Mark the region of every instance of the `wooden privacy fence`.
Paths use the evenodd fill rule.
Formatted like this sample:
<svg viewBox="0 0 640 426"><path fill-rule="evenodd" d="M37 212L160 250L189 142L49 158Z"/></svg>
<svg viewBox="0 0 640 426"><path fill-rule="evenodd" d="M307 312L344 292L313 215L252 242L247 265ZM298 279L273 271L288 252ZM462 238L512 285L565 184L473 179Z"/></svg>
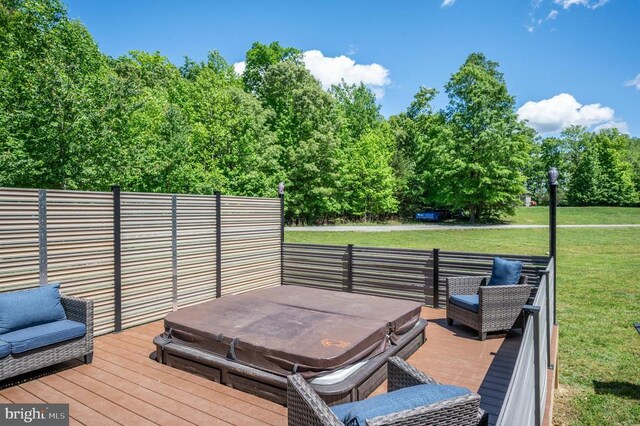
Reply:
<svg viewBox="0 0 640 426"><path fill-rule="evenodd" d="M424 250L362 247L351 245L344 246L291 243L285 243L283 249L283 285L299 285L409 299L419 301L437 307L444 304L446 299L446 278L455 276L490 275L494 256L523 261L523 273L527 275L531 284L537 285L540 272L545 270L549 261L548 257L540 256L455 252L442 251L438 249Z"/></svg>
<svg viewBox="0 0 640 426"><path fill-rule="evenodd" d="M115 186L113 192L91 192L0 188L0 292L32 287L39 283L60 282L64 294L92 299L95 303L95 332L100 334L159 319L172 310L224 295L281 284L281 205L279 199L245 197L134 193L122 192Z"/></svg>

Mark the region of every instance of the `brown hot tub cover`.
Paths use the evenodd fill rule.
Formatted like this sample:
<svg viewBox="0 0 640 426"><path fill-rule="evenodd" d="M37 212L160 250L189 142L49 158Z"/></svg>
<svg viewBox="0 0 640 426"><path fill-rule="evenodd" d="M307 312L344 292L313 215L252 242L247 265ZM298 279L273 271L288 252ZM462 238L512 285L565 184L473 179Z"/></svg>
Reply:
<svg viewBox="0 0 640 426"><path fill-rule="evenodd" d="M165 318L165 329L171 336L171 341L194 347L248 365L283 376L297 372L309 377L345 366L374 356L384 351L396 334L409 330L418 320L421 307L419 303L393 299L293 286L280 286L238 295L228 296L176 311Z"/></svg>

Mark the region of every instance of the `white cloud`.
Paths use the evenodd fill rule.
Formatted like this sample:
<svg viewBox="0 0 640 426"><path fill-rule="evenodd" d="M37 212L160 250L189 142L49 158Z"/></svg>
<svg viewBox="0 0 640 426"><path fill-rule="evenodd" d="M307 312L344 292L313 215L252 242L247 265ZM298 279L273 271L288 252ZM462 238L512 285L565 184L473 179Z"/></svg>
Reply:
<svg viewBox="0 0 640 426"><path fill-rule="evenodd" d="M237 74L241 75L243 74L246 67L246 63L245 61L241 61L233 64L234 69Z"/></svg>
<svg viewBox="0 0 640 426"><path fill-rule="evenodd" d="M625 82L625 86L629 86L634 87L639 90L640 90L640 74L639 74L634 78Z"/></svg>
<svg viewBox="0 0 640 426"><path fill-rule="evenodd" d="M572 125L579 125L596 129L616 127L622 131L628 131L627 124L623 121L616 119L614 109L598 104L581 105L572 95L565 93L560 94L537 102L529 101L520 107L517 112L520 120L527 120L529 125L541 133L553 133L558 132Z"/></svg>
<svg viewBox="0 0 640 426"><path fill-rule="evenodd" d="M591 9L595 9L605 4L610 0L554 0L554 3L560 5L565 9L569 9L572 6L577 5L584 6Z"/></svg>
<svg viewBox="0 0 640 426"><path fill-rule="evenodd" d="M532 34L536 29L547 21L551 21L556 19L560 13L560 11L552 8L543 20L543 18L538 18L541 9L548 9L548 7L543 4L543 0L533 0L531 4L531 9L529 13L529 23L525 24L525 28ZM559 5L566 11L573 6L582 6L592 10L601 7L611 0L553 0L552 4ZM549 31L555 31L553 28Z"/></svg>
<svg viewBox="0 0 640 426"><path fill-rule="evenodd" d="M318 50L311 50L303 53L303 59L306 66L313 75L319 79L325 89L329 88L331 85L338 84L343 80L348 84L356 84L363 83L372 89L378 98L382 97L384 93L384 86L390 85L389 70L382 66L375 63L366 65L358 64L352 59L343 55L335 57L328 57Z"/></svg>
<svg viewBox="0 0 640 426"><path fill-rule="evenodd" d="M533 5L533 9L529 16L529 24L525 25L528 32L533 33L536 29L538 27L548 21L556 19L559 13L557 9L552 9L545 18L538 18L536 19L535 15L536 15L535 11L539 6L540 2Z"/></svg>
<svg viewBox="0 0 640 426"><path fill-rule="evenodd" d="M441 6L441 7L445 7L452 6L455 2L457 0L443 0Z"/></svg>
<svg viewBox="0 0 640 426"><path fill-rule="evenodd" d="M629 132L628 124L626 122L622 121L611 121L597 126L592 130L597 131L604 129L609 129L613 128L618 129L621 133L625 133L628 134Z"/></svg>

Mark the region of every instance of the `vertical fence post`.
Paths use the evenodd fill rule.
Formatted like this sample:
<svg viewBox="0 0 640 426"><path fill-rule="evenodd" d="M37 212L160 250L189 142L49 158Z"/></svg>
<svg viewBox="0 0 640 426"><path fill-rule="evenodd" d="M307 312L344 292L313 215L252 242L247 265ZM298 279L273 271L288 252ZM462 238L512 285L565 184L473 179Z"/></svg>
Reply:
<svg viewBox="0 0 640 426"><path fill-rule="evenodd" d="M172 205L171 209L172 215L172 309L175 311L178 307L178 292L177 269L177 197L174 193L172 196Z"/></svg>
<svg viewBox="0 0 640 426"><path fill-rule="evenodd" d="M48 280L47 245L47 193L45 189L40 189L38 192L38 213L39 235L39 284L42 285L46 284Z"/></svg>
<svg viewBox="0 0 640 426"><path fill-rule="evenodd" d="M113 224L114 258L114 327L116 332L121 331L122 327L122 279L121 275L122 271L121 237L121 191L119 185L115 185L111 188L113 195Z"/></svg>
<svg viewBox="0 0 640 426"><path fill-rule="evenodd" d="M534 331L533 329L534 338L534 399L535 426L540 426L542 423L541 400L541 389L540 382L541 378L540 339L539 322L540 306L532 305L524 305L523 310L527 313L533 315L534 319Z"/></svg>
<svg viewBox="0 0 640 426"><path fill-rule="evenodd" d="M280 267L281 285L284 285L284 240L285 218L284 216L285 212L285 208L284 193L285 187L283 182L280 182L278 186L278 193L280 201Z"/></svg>
<svg viewBox="0 0 640 426"><path fill-rule="evenodd" d="M222 247L221 243L222 238L221 225L221 191L215 191L216 207L216 298L221 298L222 276Z"/></svg>
<svg viewBox="0 0 640 426"><path fill-rule="evenodd" d="M552 258L554 263L553 268L553 274L554 304L553 321L554 325L557 325L556 305L556 271L557 255L556 251L557 247L557 215L556 217L557 209L557 187L558 173L557 168L553 167L548 171L549 179L549 195L550 193L549 210L550 246L549 249L550 257Z"/></svg>
<svg viewBox="0 0 640 426"><path fill-rule="evenodd" d="M433 252L433 304L434 308L439 308L439 253L440 249L434 247Z"/></svg>
<svg viewBox="0 0 640 426"><path fill-rule="evenodd" d="M353 249L354 245L352 244L348 244L347 249L347 292L352 292L353 290Z"/></svg>

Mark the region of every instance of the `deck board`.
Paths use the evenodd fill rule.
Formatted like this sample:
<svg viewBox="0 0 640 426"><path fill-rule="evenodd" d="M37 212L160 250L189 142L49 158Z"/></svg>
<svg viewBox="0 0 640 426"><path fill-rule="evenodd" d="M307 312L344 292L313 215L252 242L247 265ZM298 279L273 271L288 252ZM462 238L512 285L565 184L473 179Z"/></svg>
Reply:
<svg viewBox="0 0 640 426"><path fill-rule="evenodd" d="M28 376L0 383L0 403L24 403L29 402L70 403L70 424L99 425L108 426L118 424L142 426L148 424L265 425L274 426L287 425L286 408L266 400L218 384L198 376L157 363L149 357L155 349L151 339L162 331L162 321L157 321L113 334L97 337L93 364L87 365L74 361ZM443 383L464 386L480 394L482 398L481 406L490 413L490 424L495 423L507 389L521 340L519 331L507 336L495 336L481 343L472 330L463 326L446 326L445 310L423 308L422 316L428 320L427 341L409 360L411 364ZM384 383L375 393L383 393L387 387Z"/></svg>

